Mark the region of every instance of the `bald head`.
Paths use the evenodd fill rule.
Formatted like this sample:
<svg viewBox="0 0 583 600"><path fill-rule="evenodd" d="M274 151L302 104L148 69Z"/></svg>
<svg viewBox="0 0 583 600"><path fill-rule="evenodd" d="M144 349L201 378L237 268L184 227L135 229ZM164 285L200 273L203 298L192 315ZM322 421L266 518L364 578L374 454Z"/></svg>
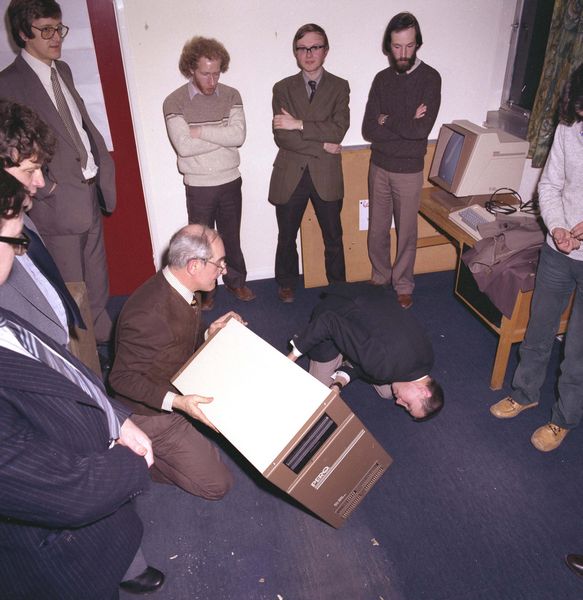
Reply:
<svg viewBox="0 0 583 600"><path fill-rule="evenodd" d="M212 258L213 251L212 244L219 236L217 231L201 224L192 224L184 227L177 231L172 237L169 244L168 259L169 266L175 268L182 268L186 267L189 261L193 259L207 260Z"/></svg>

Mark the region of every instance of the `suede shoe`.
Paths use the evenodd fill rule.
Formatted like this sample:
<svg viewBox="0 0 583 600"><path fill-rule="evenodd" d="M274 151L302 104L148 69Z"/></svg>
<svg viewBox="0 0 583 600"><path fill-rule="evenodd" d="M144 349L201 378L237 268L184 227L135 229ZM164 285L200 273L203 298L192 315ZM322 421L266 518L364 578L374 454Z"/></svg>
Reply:
<svg viewBox="0 0 583 600"><path fill-rule="evenodd" d="M502 419L507 419L515 417L523 411L538 405L538 403L520 404L513 400L511 396L507 396L490 407L491 414L497 418Z"/></svg>
<svg viewBox="0 0 583 600"><path fill-rule="evenodd" d="M279 286L278 289L278 296L281 302L286 303L293 303L295 299L294 290L289 287L283 287Z"/></svg>
<svg viewBox="0 0 583 600"><path fill-rule="evenodd" d="M398 302L403 309L408 309L413 305L413 301L412 296L411 294L398 294L397 298Z"/></svg>
<svg viewBox="0 0 583 600"><path fill-rule="evenodd" d="M254 300L256 296L252 290L246 285L239 287L232 287L225 284L225 287L239 300L246 302Z"/></svg>
<svg viewBox="0 0 583 600"><path fill-rule="evenodd" d="M164 574L160 571L150 566L148 566L142 573L133 579L120 582L119 587L128 593L137 594L143 594L155 591L161 588L164 582L165 578Z"/></svg>
<svg viewBox="0 0 583 600"><path fill-rule="evenodd" d="M570 570L579 576L583 577L583 555L569 554L565 557L565 561Z"/></svg>
<svg viewBox="0 0 583 600"><path fill-rule="evenodd" d="M558 426L549 422L549 423L537 429L531 437L531 443L539 450L543 452L548 452L557 449L569 432L569 430Z"/></svg>

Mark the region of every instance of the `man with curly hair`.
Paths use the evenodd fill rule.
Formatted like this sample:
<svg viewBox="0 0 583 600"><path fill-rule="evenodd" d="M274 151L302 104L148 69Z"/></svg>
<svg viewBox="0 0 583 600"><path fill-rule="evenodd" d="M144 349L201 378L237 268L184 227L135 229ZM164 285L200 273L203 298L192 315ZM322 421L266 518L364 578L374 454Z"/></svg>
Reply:
<svg viewBox="0 0 583 600"><path fill-rule="evenodd" d="M189 223L199 223L218 230L224 242L229 268L223 278L226 287L238 300L247 301L255 300L255 295L246 284L247 271L240 243L240 231L242 203L239 147L244 143L246 132L245 119L241 97L236 89L219 83L219 76L228 70L230 57L224 46L216 40L197 36L188 41L183 48L179 63L180 72L190 81L169 95L164 101L163 109L168 135L177 156L178 168L184 178ZM214 302L214 290L204 295L202 310L210 310Z"/></svg>

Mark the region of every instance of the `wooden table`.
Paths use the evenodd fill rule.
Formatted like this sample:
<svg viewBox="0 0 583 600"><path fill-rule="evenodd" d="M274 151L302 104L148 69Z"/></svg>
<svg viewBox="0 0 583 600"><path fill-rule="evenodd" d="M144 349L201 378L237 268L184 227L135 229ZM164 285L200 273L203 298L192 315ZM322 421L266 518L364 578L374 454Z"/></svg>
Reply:
<svg viewBox="0 0 583 600"><path fill-rule="evenodd" d="M478 306L470 301L458 290L461 260L461 249L463 245L473 247L476 241L471 236L449 219L450 208L440 200L440 191L435 188L423 188L422 193L420 214L446 235L434 240L435 245L454 243L459 248L455 294L492 330L497 334L499 339L490 381L490 388L495 391L502 387L507 367L512 344L523 340L530 315L530 307L533 291L519 292L510 318L500 314L500 321L495 320ZM572 301L561 317L558 333L566 332Z"/></svg>

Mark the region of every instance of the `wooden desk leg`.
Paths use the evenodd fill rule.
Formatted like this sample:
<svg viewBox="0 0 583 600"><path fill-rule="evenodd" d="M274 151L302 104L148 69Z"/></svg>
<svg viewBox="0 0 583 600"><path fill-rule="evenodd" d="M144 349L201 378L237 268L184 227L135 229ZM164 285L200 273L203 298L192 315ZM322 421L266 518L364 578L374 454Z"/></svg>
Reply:
<svg viewBox="0 0 583 600"><path fill-rule="evenodd" d="M498 390L502 388L512 346L512 337L508 333L501 331L499 336L499 340L491 376L490 389L494 390Z"/></svg>

